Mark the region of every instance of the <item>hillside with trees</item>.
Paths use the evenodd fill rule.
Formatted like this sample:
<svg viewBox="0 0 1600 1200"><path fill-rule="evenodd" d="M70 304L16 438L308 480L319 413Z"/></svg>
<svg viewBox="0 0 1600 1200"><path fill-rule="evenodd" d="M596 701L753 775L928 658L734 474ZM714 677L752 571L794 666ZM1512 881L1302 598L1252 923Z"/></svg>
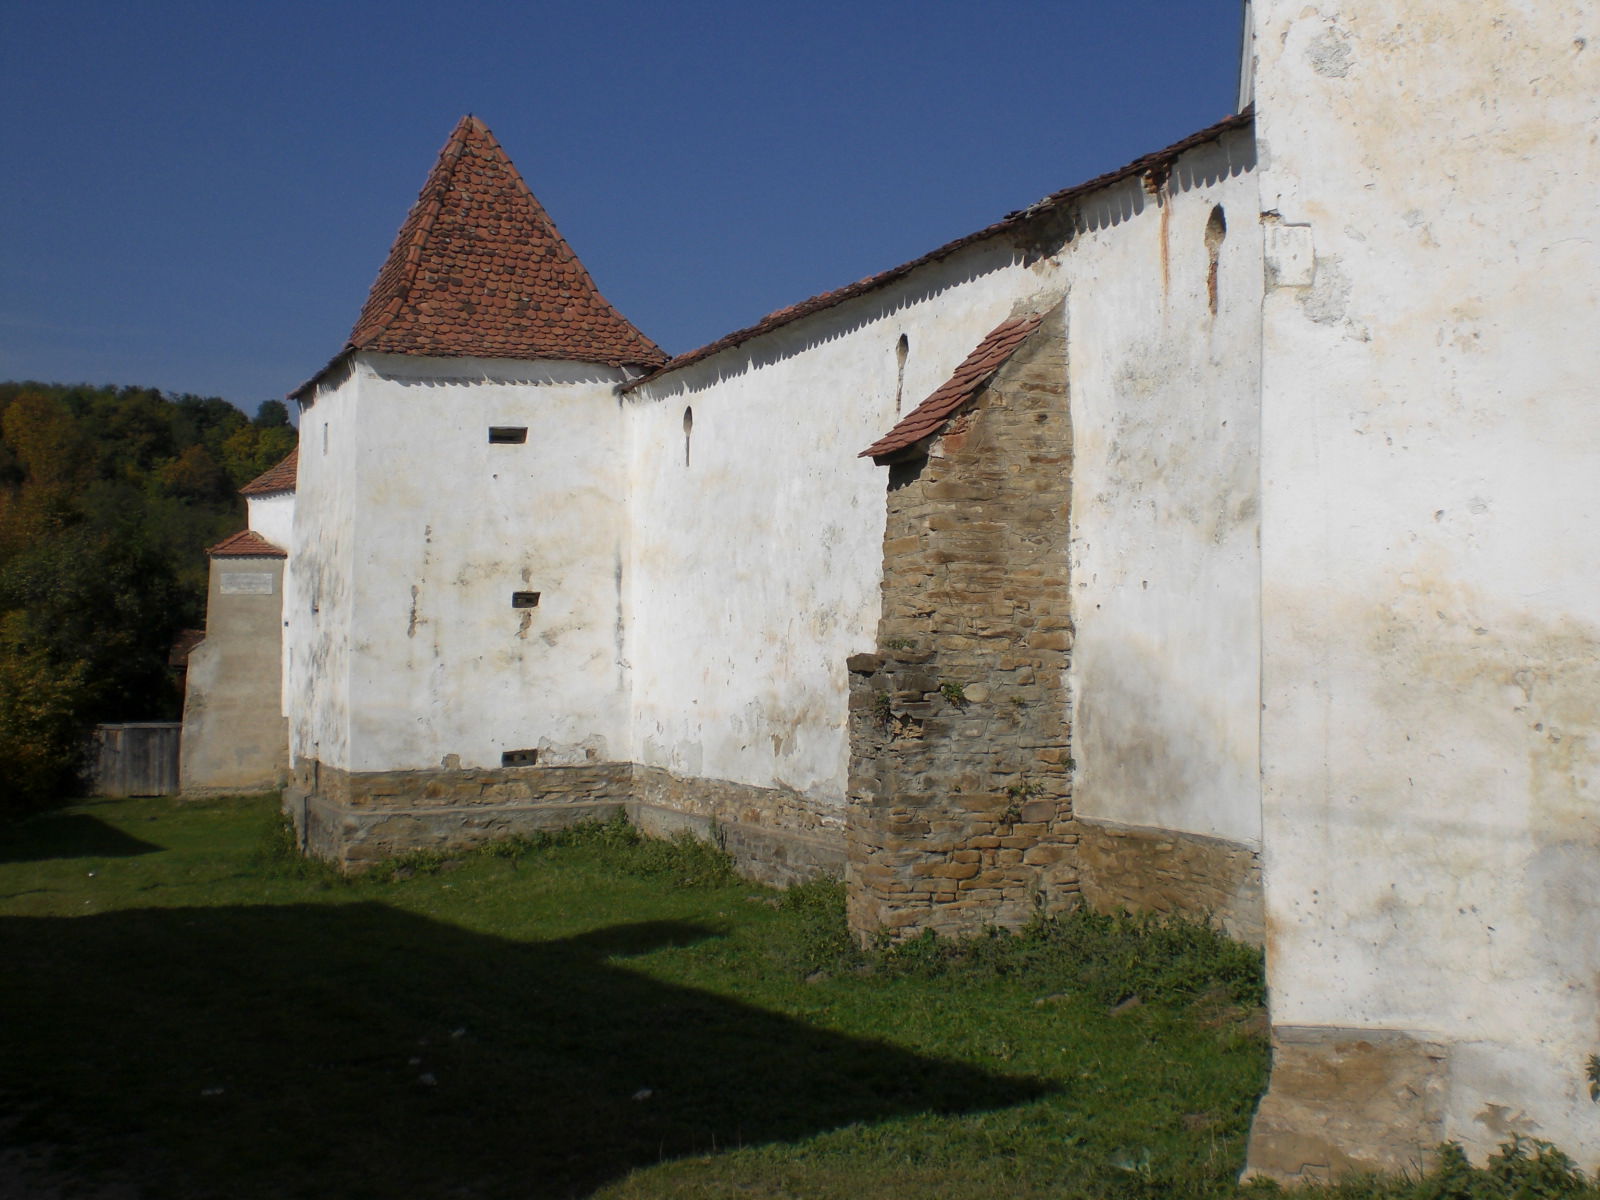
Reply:
<svg viewBox="0 0 1600 1200"><path fill-rule="evenodd" d="M268 401L253 421L221 398L165 394L151 389L51 385L0 382L0 816L28 810L72 790L89 732L99 722L177 718L182 701L167 659L180 630L203 626L207 572L206 547L244 526L244 505L237 489L285 456L297 440L282 402Z"/></svg>

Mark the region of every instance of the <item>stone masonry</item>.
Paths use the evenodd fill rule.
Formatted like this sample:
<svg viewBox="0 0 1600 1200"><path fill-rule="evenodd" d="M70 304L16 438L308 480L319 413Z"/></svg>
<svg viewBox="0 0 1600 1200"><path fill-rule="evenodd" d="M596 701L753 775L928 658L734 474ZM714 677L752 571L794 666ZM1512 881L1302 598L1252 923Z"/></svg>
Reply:
<svg viewBox="0 0 1600 1200"><path fill-rule="evenodd" d="M1084 900L1101 912L1122 908L1210 923L1234 939L1257 946L1264 945L1265 931L1259 851L1230 841L1178 831L1127 826L1078 817L1078 859Z"/></svg>
<svg viewBox="0 0 1600 1200"><path fill-rule="evenodd" d="M883 603L876 653L853 656L849 664L851 762L846 831L850 924L857 936L967 933L988 925L1020 927L1037 911L1059 910L1078 894L1066 675L1072 641L1066 555L1071 459L1063 313L1058 305L998 371L936 434L891 465L884 546Z"/></svg>
<svg viewBox="0 0 1600 1200"><path fill-rule="evenodd" d="M687 832L719 844L748 878L786 886L822 874L840 876L844 867L843 816L836 807L821 805L793 791L683 776L622 760L578 764L348 773L302 759L283 801L306 851L355 873L393 856L420 849L445 850L623 815L645 832L662 837Z"/></svg>

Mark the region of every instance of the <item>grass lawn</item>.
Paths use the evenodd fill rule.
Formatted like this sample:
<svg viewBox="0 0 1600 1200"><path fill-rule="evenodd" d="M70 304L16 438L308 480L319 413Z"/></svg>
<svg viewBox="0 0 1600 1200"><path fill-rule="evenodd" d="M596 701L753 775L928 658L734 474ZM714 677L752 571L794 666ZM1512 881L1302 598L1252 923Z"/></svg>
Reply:
<svg viewBox="0 0 1600 1200"><path fill-rule="evenodd" d="M52 1179L132 1183L145 1198L430 1197L1190 1197L1231 1195L1267 1062L1258 956L1201 932L1076 916L1029 937L984 938L955 952L923 942L894 953L856 953L844 936L839 887L815 885L781 894L736 879L709 848L638 840L627 828L595 827L549 842L399 864L347 881L286 849L273 798L190 803L161 799L92 802L0 830L0 1127L13 1144L53 1150Z"/></svg>

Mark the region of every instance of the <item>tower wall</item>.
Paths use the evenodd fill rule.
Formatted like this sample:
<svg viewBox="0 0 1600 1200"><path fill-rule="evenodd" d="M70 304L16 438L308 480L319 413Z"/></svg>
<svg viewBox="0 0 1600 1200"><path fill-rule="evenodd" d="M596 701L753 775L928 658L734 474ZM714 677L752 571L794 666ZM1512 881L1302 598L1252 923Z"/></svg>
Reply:
<svg viewBox="0 0 1600 1200"><path fill-rule="evenodd" d="M204 640L189 653L180 751L179 786L184 795L270 791L283 785L287 770L287 732L282 710L283 585L286 565L282 557L211 557Z"/></svg>
<svg viewBox="0 0 1600 1200"><path fill-rule="evenodd" d="M1446 1137L1480 1157L1514 1132L1552 1139L1585 1164L1600 1158L1600 1132L1583 1067L1600 1046L1600 912L1592 896L1600 870L1600 675L1600 534L1600 420L1594 402L1600 350L1592 325L1600 293L1596 48L1600 31L1593 5L1514 3L1484 7L1255 0L1255 79L1268 288L1263 311L1262 537L1264 846L1275 1073L1251 1142L1252 1167L1286 1177L1366 1166L1406 1168Z"/></svg>

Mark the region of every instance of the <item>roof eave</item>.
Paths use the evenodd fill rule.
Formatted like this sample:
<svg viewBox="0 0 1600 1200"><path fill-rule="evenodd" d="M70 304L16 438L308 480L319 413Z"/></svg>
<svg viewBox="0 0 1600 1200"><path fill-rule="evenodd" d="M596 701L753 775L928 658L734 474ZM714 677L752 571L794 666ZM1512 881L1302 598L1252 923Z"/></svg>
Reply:
<svg viewBox="0 0 1600 1200"><path fill-rule="evenodd" d="M938 262L972 245L1023 227L1067 204L1112 185L1167 165L1189 151L1253 124L1253 108L1247 108L1162 149L1143 156L1115 170L1051 194L1029 206L1007 214L997 222L938 247L917 258L854 283L803 300L699 348L673 358L641 378L623 386L623 392L630 392L674 371L715 356L796 321L876 291L903 278L922 267Z"/></svg>

